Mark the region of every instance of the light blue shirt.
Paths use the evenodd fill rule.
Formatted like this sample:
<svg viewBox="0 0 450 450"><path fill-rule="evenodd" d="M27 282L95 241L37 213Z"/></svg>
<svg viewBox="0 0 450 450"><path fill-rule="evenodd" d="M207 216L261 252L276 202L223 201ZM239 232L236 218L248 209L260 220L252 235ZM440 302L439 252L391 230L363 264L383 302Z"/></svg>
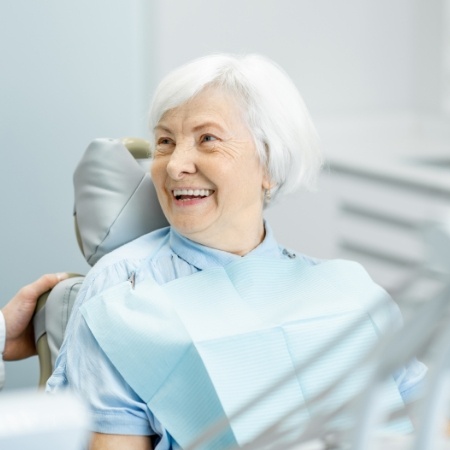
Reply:
<svg viewBox="0 0 450 450"><path fill-rule="evenodd" d="M185 238L170 228L164 228L144 236L120 248L101 259L89 273L84 282L74 307L60 354L56 362L56 369L48 383L48 390L52 392L69 386L89 401L93 422L93 431L110 434L157 435L162 437L156 449L161 450L175 448L170 437L145 404L129 386L111 363L97 343L83 318L79 312L79 308L85 301L108 288L127 280L134 272L136 284L150 275L160 284L213 267L224 266L241 257L237 255L203 246ZM414 361L394 376L402 396L407 402L418 386L426 371L425 365ZM248 255L283 259L293 257L293 253L278 245L267 223L265 240ZM401 323L401 317L397 306L392 302L391 313L394 323ZM310 265L319 264L319 261L297 254L296 258L301 258Z"/></svg>

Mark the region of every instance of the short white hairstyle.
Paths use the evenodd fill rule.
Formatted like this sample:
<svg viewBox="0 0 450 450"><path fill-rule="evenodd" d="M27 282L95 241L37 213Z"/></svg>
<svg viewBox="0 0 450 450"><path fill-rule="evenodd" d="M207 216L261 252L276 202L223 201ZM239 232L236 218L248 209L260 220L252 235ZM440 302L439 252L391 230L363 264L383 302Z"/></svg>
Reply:
<svg viewBox="0 0 450 450"><path fill-rule="evenodd" d="M261 162L266 169L273 187L270 192L272 200L284 194L290 193L300 188L313 189L322 164L322 156L316 131L299 91L284 70L266 57L254 54L239 56L223 54L216 54L196 59L174 70L163 79L157 88L150 108L149 123L151 133L166 112L181 105L195 96L207 87L217 87L233 95L243 108L246 120L254 139Z"/></svg>

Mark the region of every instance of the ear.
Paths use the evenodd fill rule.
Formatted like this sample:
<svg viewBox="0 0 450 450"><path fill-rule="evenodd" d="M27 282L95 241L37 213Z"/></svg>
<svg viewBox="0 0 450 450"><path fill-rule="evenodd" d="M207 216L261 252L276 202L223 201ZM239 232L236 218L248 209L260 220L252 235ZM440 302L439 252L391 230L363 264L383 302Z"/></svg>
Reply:
<svg viewBox="0 0 450 450"><path fill-rule="evenodd" d="M269 190L273 188L273 187L277 184L271 180L270 175L269 175L267 170L265 170L264 173L262 181L262 189L265 190Z"/></svg>

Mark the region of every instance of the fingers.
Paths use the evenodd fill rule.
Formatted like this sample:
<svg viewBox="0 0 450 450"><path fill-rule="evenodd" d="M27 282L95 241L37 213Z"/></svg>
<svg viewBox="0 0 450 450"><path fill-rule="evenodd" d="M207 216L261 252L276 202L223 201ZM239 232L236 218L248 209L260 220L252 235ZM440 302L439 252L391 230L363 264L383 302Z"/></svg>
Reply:
<svg viewBox="0 0 450 450"><path fill-rule="evenodd" d="M70 276L66 273L56 273L54 274L47 274L42 276L32 284L34 288L39 295L53 288L56 284Z"/></svg>
<svg viewBox="0 0 450 450"><path fill-rule="evenodd" d="M57 273L44 275L32 283L20 289L17 293L5 306L2 310L5 322L6 332L6 338L4 354L4 358L10 360L18 359L35 354L35 346L33 337L30 333L32 326L31 322L39 296L51 289L60 281L66 279L69 275L65 273Z"/></svg>
<svg viewBox="0 0 450 450"><path fill-rule="evenodd" d="M61 281L69 277L68 273L56 273L54 274L47 274L42 276L38 279L32 283L28 285L23 287L19 292L20 296L25 299L37 299L41 295L51 289L57 284Z"/></svg>

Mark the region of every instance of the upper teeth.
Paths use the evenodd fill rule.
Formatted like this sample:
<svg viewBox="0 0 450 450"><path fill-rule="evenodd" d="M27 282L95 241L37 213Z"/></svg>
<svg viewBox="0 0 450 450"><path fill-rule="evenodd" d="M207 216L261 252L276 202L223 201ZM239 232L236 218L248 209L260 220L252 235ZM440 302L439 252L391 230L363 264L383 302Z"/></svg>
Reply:
<svg viewBox="0 0 450 450"><path fill-rule="evenodd" d="M174 197L186 195L195 196L207 196L211 195L213 191L208 189L194 189L196 190L190 189L177 189L173 191Z"/></svg>

